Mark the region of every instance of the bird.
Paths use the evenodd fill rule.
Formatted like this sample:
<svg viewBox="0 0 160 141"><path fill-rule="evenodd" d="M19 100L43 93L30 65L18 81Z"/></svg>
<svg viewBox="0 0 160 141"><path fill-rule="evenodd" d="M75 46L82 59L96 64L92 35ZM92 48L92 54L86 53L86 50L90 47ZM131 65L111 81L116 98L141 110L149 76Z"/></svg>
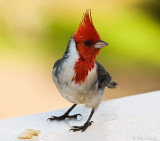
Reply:
<svg viewBox="0 0 160 141"><path fill-rule="evenodd" d="M60 94L68 101L74 105L61 116L52 116L47 119L51 121L56 120L62 120L76 118L79 116L83 116L81 114L69 115L72 110L79 104L84 104L88 108L92 109L88 119L82 126L72 126L70 130L74 132L78 131L85 132L88 127L92 125L93 121L91 119L93 115L99 106L102 101L104 95L104 91L106 87L111 88L115 88L117 85L117 83L113 81L110 75L105 69L96 59L97 56L102 48L109 45L105 41L101 40L99 35L93 24L91 13L91 10L86 10L79 25L77 32L70 38L68 45L64 54L62 58L56 61L53 67L52 76L54 82Z"/></svg>

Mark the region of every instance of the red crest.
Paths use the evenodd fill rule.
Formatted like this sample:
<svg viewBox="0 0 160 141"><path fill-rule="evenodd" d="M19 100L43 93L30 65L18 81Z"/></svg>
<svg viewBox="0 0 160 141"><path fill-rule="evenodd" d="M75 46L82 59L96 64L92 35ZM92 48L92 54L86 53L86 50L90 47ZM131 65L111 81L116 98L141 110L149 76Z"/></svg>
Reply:
<svg viewBox="0 0 160 141"><path fill-rule="evenodd" d="M77 31L75 34L75 41L77 42L81 41L90 40L95 43L100 39L100 37L94 26L92 21L91 10L89 11L90 10L86 10L86 11L81 22Z"/></svg>

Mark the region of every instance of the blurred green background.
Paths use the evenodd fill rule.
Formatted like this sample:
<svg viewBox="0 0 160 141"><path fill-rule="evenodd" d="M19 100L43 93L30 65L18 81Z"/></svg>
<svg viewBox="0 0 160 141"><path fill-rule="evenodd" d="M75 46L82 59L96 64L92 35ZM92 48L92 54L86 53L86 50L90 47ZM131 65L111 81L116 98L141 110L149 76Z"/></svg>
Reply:
<svg viewBox="0 0 160 141"><path fill-rule="evenodd" d="M87 0L89 1L81 0L60 0L62 1L54 0L0 0L0 98L0 119L52 110L71 106L71 104L62 98L55 87L52 81L52 68L55 61L61 57L62 57L70 38L76 31L82 18L82 16L86 9L92 9L92 14L93 22L100 35L101 39L109 43L108 47L102 49L97 59L100 63L104 65L115 81L119 83L117 89L113 90L106 89L104 100L142 93L160 89L160 0Z"/></svg>

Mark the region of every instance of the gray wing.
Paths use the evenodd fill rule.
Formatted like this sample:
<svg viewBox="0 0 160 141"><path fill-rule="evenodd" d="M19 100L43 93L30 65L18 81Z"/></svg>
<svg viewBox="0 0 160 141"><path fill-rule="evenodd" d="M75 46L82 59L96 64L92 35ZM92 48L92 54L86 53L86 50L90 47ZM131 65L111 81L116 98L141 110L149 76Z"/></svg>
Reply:
<svg viewBox="0 0 160 141"><path fill-rule="evenodd" d="M53 68L53 69L58 67L62 64L63 60L63 58L62 58L58 60L57 60L54 65Z"/></svg>
<svg viewBox="0 0 160 141"><path fill-rule="evenodd" d="M104 68L101 64L96 61L97 68L98 82L98 87L99 89L103 89L108 86L110 88L115 88L117 84L117 83L113 81L111 76L109 74Z"/></svg>
<svg viewBox="0 0 160 141"><path fill-rule="evenodd" d="M54 69L55 69L54 75L57 76L58 76L59 70L59 66L60 68L64 60L62 57L61 59L57 60L54 65L53 68Z"/></svg>

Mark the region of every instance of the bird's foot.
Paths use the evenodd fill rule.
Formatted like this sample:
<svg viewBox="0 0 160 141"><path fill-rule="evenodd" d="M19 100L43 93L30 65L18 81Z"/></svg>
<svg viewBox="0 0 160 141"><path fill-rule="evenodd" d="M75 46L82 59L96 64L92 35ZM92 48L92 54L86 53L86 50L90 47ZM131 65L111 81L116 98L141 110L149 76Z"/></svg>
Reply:
<svg viewBox="0 0 160 141"><path fill-rule="evenodd" d="M68 131L73 131L74 132L79 131L84 132L88 127L92 125L93 121L88 121L90 122L86 122L83 126L72 126L72 128Z"/></svg>
<svg viewBox="0 0 160 141"><path fill-rule="evenodd" d="M79 116L83 117L82 116L81 114L69 115L65 115L65 114L59 117L55 116L52 116L46 120L54 121L52 120L60 120L58 121L65 120L66 118L71 119L77 119L78 115Z"/></svg>

